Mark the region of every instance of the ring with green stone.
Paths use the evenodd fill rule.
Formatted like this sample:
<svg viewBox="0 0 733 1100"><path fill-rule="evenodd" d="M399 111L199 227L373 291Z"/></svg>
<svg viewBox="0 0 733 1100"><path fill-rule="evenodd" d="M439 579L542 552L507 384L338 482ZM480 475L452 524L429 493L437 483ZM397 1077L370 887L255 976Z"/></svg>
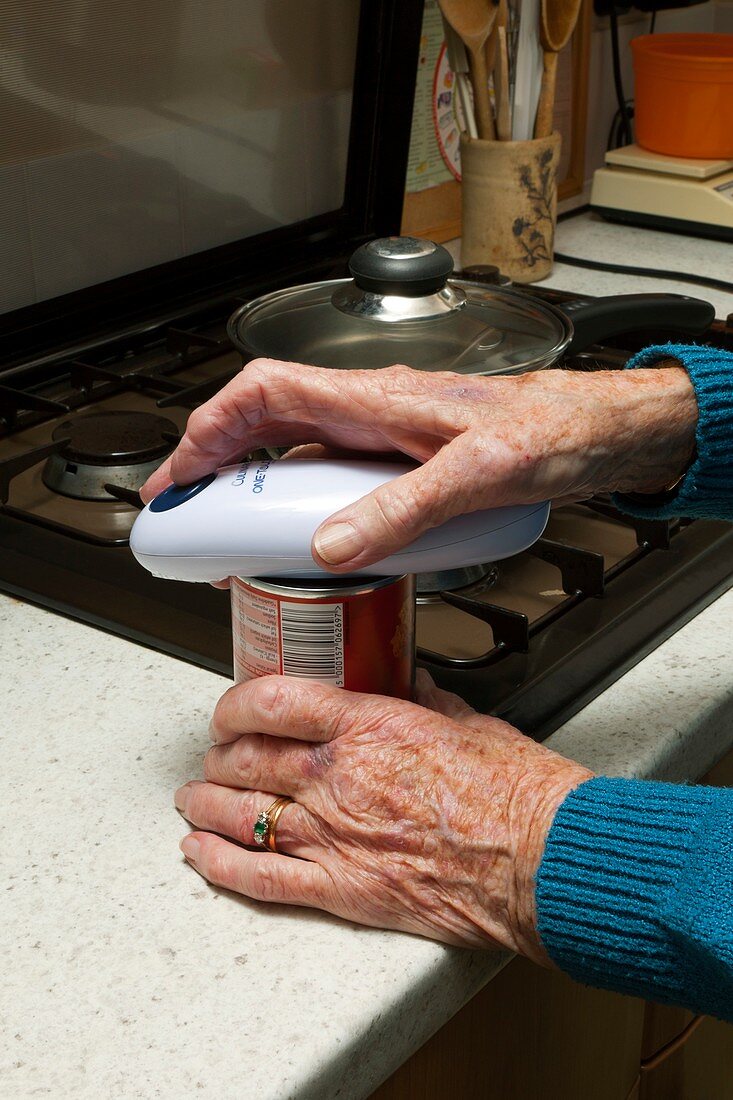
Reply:
<svg viewBox="0 0 733 1100"><path fill-rule="evenodd" d="M277 852L275 837L276 826L280 816L286 806L294 800L289 797L280 795L267 809L259 813L253 826L253 842L258 847L267 848L273 852Z"/></svg>

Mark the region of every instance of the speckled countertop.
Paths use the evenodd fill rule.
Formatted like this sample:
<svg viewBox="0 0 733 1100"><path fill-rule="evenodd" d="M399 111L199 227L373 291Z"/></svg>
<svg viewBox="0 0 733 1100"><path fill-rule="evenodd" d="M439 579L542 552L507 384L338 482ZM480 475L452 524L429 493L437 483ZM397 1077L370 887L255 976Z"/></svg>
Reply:
<svg viewBox="0 0 733 1100"><path fill-rule="evenodd" d="M595 214L583 211L557 223L555 251L570 256L600 262L701 274L720 280L733 282L733 250L729 243L646 229L635 229L608 222ZM679 281L653 279L642 276L588 270L565 264L556 263L550 276L536 285L596 295L632 293L668 292L703 298L714 305L717 317L724 317L733 312L733 293ZM451 241L447 245L459 265L460 261L460 241Z"/></svg>
<svg viewBox="0 0 733 1100"><path fill-rule="evenodd" d="M132 1098L198 1096L227 1100L253 1094L261 1100L362 1100L500 969L506 958L448 948L412 937L360 928L320 914L259 905L211 888L186 865L176 848L185 826L172 806L172 793L181 781L199 774L210 714L226 683L221 677L6 597L0 597L0 636L3 656L2 763L0 770L2 905L0 924L0 1094L7 1097ZM733 743L733 591L728 591L554 734L548 744L603 773L682 779L699 778ZM583 273L582 285L589 293L629 289ZM577 271L559 268L551 282L569 288L580 285ZM572 252L593 256L593 235L579 237ZM694 260L698 270L725 272L712 255ZM580 218L561 224L559 246L571 252L564 227L580 225ZM712 295L720 312L733 308L733 297ZM657 261L672 267L670 251L680 241L664 237L668 252Z"/></svg>
<svg viewBox="0 0 733 1100"><path fill-rule="evenodd" d="M709 240L648 229L634 229L606 221L598 215L587 212L564 219L557 226L555 248L558 253L593 261L698 274L733 283L733 250L729 242ZM565 290L581 288L593 295L663 291L702 298L714 304L717 317L724 317L733 312L733 293L674 280L657 280L642 276L586 270L556 262L551 276L538 284Z"/></svg>

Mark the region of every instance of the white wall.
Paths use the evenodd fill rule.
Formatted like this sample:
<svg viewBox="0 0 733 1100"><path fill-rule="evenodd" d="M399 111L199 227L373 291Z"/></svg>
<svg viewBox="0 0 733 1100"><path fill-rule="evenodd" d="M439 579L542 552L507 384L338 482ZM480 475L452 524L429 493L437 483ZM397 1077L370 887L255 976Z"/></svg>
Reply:
<svg viewBox="0 0 733 1100"><path fill-rule="evenodd" d="M586 156L586 179L589 183L595 169L603 164L609 129L617 107L613 78L609 18L595 18L592 36L589 81L589 115ZM691 8L658 12L656 24L656 32L711 31L733 31L733 0L711 1ZM642 13L631 13L620 18L619 32L624 91L627 98L633 97L633 75L631 54L629 43L631 39L648 31L650 16Z"/></svg>

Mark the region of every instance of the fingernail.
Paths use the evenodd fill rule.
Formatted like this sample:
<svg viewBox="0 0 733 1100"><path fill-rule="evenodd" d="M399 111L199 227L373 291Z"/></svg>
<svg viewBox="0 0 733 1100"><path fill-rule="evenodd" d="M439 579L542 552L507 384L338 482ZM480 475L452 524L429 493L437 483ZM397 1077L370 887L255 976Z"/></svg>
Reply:
<svg viewBox="0 0 733 1100"><path fill-rule="evenodd" d="M213 719L209 723L208 731L208 735L211 742L216 743L217 738L215 729Z"/></svg>
<svg viewBox="0 0 733 1100"><path fill-rule="evenodd" d="M194 863L198 860L200 846L199 842L195 837L188 835L181 840L180 844L180 848L186 858Z"/></svg>
<svg viewBox="0 0 733 1100"><path fill-rule="evenodd" d="M189 784L185 784L176 791L174 797L174 802L177 809L182 812L185 812L189 794Z"/></svg>
<svg viewBox="0 0 733 1100"><path fill-rule="evenodd" d="M339 564L355 557L362 550L362 540L358 530L349 522L335 522L318 531L315 536L314 545L319 556L325 561L331 564Z"/></svg>

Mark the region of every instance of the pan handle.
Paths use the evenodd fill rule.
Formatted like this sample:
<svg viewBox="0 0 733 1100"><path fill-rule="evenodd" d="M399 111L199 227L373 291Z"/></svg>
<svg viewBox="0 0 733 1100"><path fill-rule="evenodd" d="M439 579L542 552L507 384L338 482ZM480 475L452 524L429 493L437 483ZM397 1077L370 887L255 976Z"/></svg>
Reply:
<svg viewBox="0 0 733 1100"><path fill-rule="evenodd" d="M609 295L595 300L580 300L561 304L559 308L572 322L574 333L566 354L576 353L612 337L635 331L661 329L673 334L699 335L709 327L715 316L715 308L706 301L682 295L667 293Z"/></svg>

